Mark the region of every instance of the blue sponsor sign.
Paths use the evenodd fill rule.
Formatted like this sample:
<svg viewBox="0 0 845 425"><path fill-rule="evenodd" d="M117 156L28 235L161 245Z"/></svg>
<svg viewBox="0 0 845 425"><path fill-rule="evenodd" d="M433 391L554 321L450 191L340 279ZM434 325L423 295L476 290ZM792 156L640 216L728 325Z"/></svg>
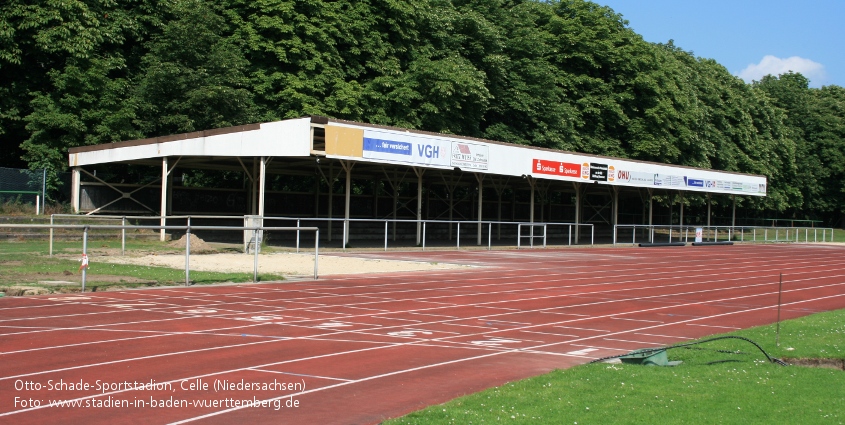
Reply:
<svg viewBox="0 0 845 425"><path fill-rule="evenodd" d="M413 154L412 143L368 138L363 138L363 150L366 151L410 156Z"/></svg>
<svg viewBox="0 0 845 425"><path fill-rule="evenodd" d="M688 178L685 177L686 182L686 186L691 187L704 187L704 180L700 179L696 179Z"/></svg>

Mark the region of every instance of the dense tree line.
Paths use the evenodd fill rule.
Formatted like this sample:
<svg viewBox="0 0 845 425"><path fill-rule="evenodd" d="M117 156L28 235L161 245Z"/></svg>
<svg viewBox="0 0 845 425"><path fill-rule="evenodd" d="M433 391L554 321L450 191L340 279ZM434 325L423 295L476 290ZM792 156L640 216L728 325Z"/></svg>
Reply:
<svg viewBox="0 0 845 425"><path fill-rule="evenodd" d="M319 115L582 152L764 175L769 178L769 197L743 201L796 218L822 218L834 225L845 209L842 183L845 171L845 90L835 85L813 90L801 74L773 75L748 85L711 59L699 58L671 43L647 43L612 9L584 0L342 0L329 2L313 0L6 0L0 8L0 128L2 164L60 171L66 169L67 148L308 115Z"/></svg>

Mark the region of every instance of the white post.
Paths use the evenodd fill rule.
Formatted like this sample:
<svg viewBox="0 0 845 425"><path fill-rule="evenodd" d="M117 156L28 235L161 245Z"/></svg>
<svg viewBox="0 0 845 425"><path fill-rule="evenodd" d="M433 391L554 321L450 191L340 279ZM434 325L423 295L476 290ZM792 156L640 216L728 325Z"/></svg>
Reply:
<svg viewBox="0 0 845 425"><path fill-rule="evenodd" d="M162 161L161 193L160 225L165 227L166 223L168 196L167 184L168 180L168 158L163 156ZM166 231L162 228L160 231L160 241L166 241Z"/></svg>
<svg viewBox="0 0 845 425"><path fill-rule="evenodd" d="M258 206L257 210L258 220L255 224L261 227L264 226L265 205L266 175L266 168L271 158L267 157L261 157L259 164L259 174L256 182L258 191L253 195L258 197L257 202ZM255 235L255 253L260 252L261 247L261 243L263 240L263 230L258 230Z"/></svg>
<svg viewBox="0 0 845 425"><path fill-rule="evenodd" d="M72 178L71 189L71 204L73 212L77 215L80 211L80 194L81 190L80 171L78 167L73 167L71 174Z"/></svg>
<svg viewBox="0 0 845 425"><path fill-rule="evenodd" d="M354 163L349 161L341 161L341 165L346 172L345 199L344 227L343 244L343 249L345 249L349 240L349 228L351 191L351 173Z"/></svg>
<svg viewBox="0 0 845 425"><path fill-rule="evenodd" d="M265 214L265 202L266 180L266 172L267 166L270 161L270 157L261 157L259 172L258 187L258 215L262 217L262 221L260 225L263 226L263 218Z"/></svg>

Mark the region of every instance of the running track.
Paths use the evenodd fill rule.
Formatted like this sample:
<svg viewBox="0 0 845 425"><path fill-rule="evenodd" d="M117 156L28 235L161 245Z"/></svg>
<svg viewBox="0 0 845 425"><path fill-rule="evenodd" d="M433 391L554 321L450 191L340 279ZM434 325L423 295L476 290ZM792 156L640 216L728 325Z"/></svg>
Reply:
<svg viewBox="0 0 845 425"><path fill-rule="evenodd" d="M845 307L845 247L794 244L787 245L647 248L609 248L503 251L402 252L349 254L358 256L457 263L478 266L468 269L369 276L339 275L318 280L235 286L175 288L54 296L0 298L0 423L71 423L370 424L492 386L644 347L659 346L775 321L779 272L784 274L783 319ZM94 407L48 407L49 400L65 400ZM225 381L237 385L215 391L213 383ZM242 400L264 402L257 407L238 405ZM217 403L216 407L196 406L192 403Z"/></svg>

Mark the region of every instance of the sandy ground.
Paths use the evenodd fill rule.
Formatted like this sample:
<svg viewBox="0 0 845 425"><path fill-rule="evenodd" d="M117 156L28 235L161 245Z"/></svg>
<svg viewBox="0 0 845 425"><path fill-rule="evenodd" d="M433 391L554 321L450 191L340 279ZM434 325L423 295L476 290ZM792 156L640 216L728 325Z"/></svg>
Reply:
<svg viewBox="0 0 845 425"><path fill-rule="evenodd" d="M318 264L318 272L320 276L339 274L381 273L390 272L437 270L468 267L452 264L356 258L328 255L319 255ZM260 273L269 273L290 276L314 276L314 254L280 253L258 255L258 269ZM235 272L252 273L254 266L254 255L240 253L220 253L216 254L190 255L190 269L200 271ZM100 257L92 260L112 263L160 266L181 269L185 269L185 256L181 254L172 255L147 255L134 257L108 256Z"/></svg>

